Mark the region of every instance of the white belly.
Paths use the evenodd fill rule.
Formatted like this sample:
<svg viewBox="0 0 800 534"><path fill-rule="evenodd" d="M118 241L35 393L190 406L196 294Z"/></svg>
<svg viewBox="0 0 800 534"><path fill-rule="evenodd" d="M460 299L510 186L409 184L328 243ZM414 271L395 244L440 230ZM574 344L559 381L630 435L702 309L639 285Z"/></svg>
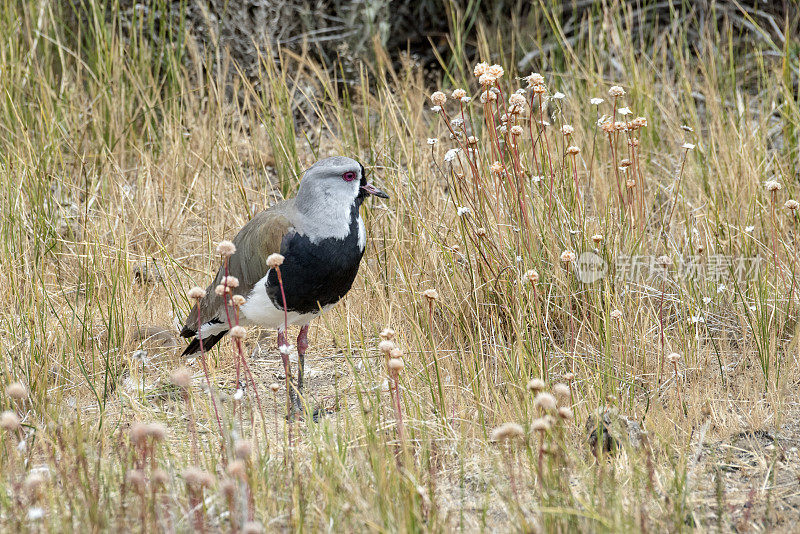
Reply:
<svg viewBox="0 0 800 534"><path fill-rule="evenodd" d="M309 313L300 313L289 311L287 315L273 304L266 291L266 283L269 272L256 284L251 292L247 297L247 302L241 307L240 311L244 320L249 323L272 329L282 329L285 324L303 326L309 323L318 316L319 312ZM322 311L327 311L331 306L326 306Z"/></svg>

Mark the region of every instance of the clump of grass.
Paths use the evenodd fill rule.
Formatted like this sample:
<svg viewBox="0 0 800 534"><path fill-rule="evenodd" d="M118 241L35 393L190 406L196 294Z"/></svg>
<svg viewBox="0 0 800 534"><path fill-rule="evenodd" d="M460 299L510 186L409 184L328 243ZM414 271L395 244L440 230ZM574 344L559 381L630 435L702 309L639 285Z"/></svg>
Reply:
<svg viewBox="0 0 800 534"><path fill-rule="evenodd" d="M347 77L332 74L309 55L268 48L257 70L243 77L222 49L199 51L189 38L161 47L135 33L146 31L150 14L128 35L115 26L115 10L88 1L91 26L76 36L53 5L27 1L0 7L0 26L8 37L0 49L4 98L0 103L0 225L3 298L0 384L23 383L29 396L1 398L0 493L8 500L0 525L10 530L131 529L310 530L514 530L536 525L551 531L668 531L708 525L704 512L715 500L709 455L694 456L692 443L706 398L714 421L702 450L713 449L737 432L780 425L795 416L787 386L795 382L793 285L795 217L779 217L776 206L796 196L794 140L800 121L796 100L796 22L788 19L779 39L765 15L713 1L707 11L675 6L670 25L652 24L651 9L620 3L592 7L566 26L553 4L537 5L510 38L453 7L453 51L475 42L479 64L459 52L442 59L442 69L424 70L409 56L392 61L378 45L372 62L347 64ZM178 348L137 334L154 325L170 333L193 303L183 292L219 268L218 240L234 234L256 211L295 191L300 171L318 158L335 152L357 157L392 197L363 210L369 238L359 278L347 300L320 319L308 364L319 396L334 407L326 418L285 424L279 383L283 358L247 358L235 343L199 357L208 395L194 395L159 382L181 365ZM596 458L588 449L581 419L614 405L648 429L641 445ZM726 508L719 521L747 529L766 517L766 496L750 490L747 479L769 480L759 464L723 474L728 496L746 495L746 509ZM659 386L666 351L682 353L679 398L685 416L676 418ZM381 359L376 333L389 323L402 335L402 369ZM270 384L275 407L257 418L240 389ZM132 421L159 421L170 430L159 442L127 439ZM557 408L543 412L525 386L544 394L559 375L567 387L552 385ZM587 284L582 254L593 253L604 262L605 275ZM495 447L491 430L509 422L521 426L524 434ZM761 270L734 280L736 257L762 258ZM156 262L162 276L156 281L134 276L131 265ZM740 17L761 31L757 40L736 41ZM675 261L664 283L653 273L662 254ZM784 189L764 195L763 182L777 178ZM236 443L254 444L248 458L237 457ZM565 249L577 256L566 271L559 258ZM520 45L537 51L520 66ZM267 446L292 431L284 449ZM688 276L691 264L704 267L703 276ZM212 477L180 477L193 468ZM236 304L231 298L231 328L237 325ZM686 482L695 457L697 482ZM436 287L435 303L420 293Z"/></svg>

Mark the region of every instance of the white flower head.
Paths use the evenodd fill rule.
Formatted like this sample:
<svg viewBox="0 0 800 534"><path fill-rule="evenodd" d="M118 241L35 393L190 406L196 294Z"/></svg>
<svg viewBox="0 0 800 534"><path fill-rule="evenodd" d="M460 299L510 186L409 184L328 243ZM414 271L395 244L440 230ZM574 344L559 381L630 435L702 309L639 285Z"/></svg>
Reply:
<svg viewBox="0 0 800 534"><path fill-rule="evenodd" d="M687 142L682 145L681 148L688 150L692 150L695 148L695 144L689 143Z"/></svg>
<svg viewBox="0 0 800 534"><path fill-rule="evenodd" d="M552 95L553 100L554 99L559 99L557 100L564 99L566 95L564 93L560 92L557 92Z"/></svg>
<svg viewBox="0 0 800 534"><path fill-rule="evenodd" d="M447 151L444 157L444 162L451 162L456 159L457 156L460 150L460 148L452 148Z"/></svg>
<svg viewBox="0 0 800 534"><path fill-rule="evenodd" d="M438 139L434 138L428 138L427 140L427 144L430 145L434 145L438 143Z"/></svg>
<svg viewBox="0 0 800 534"><path fill-rule="evenodd" d="M624 95L625 93L624 89L620 86L612 86L609 90L609 95L616 98Z"/></svg>
<svg viewBox="0 0 800 534"><path fill-rule="evenodd" d="M622 107L617 110L619 114L625 116L633 113L632 112L628 107Z"/></svg>
<svg viewBox="0 0 800 534"><path fill-rule="evenodd" d="M605 101L604 100L603 98L595 97L596 98L591 98L590 103L591 105L598 106Z"/></svg>
<svg viewBox="0 0 800 534"><path fill-rule="evenodd" d="M457 208L457 215L460 217L467 215L471 213L471 209L468 207L464 206L460 206L458 207Z"/></svg>
<svg viewBox="0 0 800 534"><path fill-rule="evenodd" d="M431 111L435 113L440 113L442 108L440 108L442 107L437 105L430 108Z"/></svg>

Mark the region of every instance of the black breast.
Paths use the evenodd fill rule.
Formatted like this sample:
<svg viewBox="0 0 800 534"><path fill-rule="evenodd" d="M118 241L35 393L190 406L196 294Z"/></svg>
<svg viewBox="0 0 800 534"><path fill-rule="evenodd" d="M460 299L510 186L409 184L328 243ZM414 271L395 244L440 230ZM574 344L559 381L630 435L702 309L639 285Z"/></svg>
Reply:
<svg viewBox="0 0 800 534"><path fill-rule="evenodd" d="M363 251L359 248L358 205L354 205L352 214L349 235L343 239L324 239L314 244L306 235L293 234L285 238L281 248L281 254L286 258L280 269L287 303L287 310L302 313L310 313L319 311L320 307L336 303L349 291L357 274ZM280 308L284 308L276 270L271 270L267 280L267 293L273 303Z"/></svg>

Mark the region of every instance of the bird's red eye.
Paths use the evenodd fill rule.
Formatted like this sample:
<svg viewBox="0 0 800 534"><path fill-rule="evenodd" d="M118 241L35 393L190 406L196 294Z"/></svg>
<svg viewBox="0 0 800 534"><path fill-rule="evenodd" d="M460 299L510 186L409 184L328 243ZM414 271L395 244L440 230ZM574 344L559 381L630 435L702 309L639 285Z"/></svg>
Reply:
<svg viewBox="0 0 800 534"><path fill-rule="evenodd" d="M344 180L349 182L355 180L356 178L356 173L351 171L350 171L343 173L342 177Z"/></svg>

